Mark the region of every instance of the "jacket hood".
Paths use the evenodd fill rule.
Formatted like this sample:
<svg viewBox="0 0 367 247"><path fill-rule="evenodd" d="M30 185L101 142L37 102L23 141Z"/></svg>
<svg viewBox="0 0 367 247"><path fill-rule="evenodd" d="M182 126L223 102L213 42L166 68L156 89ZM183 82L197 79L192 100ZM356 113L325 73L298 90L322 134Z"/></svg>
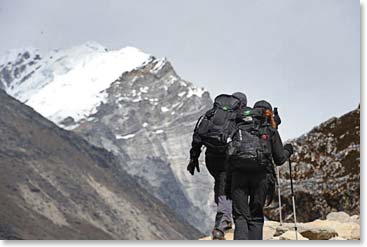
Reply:
<svg viewBox="0 0 367 247"><path fill-rule="evenodd" d="M257 101L254 105L254 108L262 108L272 110L272 105L268 102L264 100L259 100L261 101Z"/></svg>
<svg viewBox="0 0 367 247"><path fill-rule="evenodd" d="M247 97L244 93L238 92L236 92L231 95L237 98L241 101L241 107L243 107L247 106Z"/></svg>

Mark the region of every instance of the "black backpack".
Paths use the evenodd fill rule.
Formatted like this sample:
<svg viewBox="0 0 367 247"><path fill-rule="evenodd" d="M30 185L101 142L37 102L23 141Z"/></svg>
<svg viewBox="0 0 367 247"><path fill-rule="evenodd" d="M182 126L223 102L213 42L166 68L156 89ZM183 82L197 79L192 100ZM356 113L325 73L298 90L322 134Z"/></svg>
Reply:
<svg viewBox="0 0 367 247"><path fill-rule="evenodd" d="M271 132L269 125L266 121L261 121L263 118L262 109L247 109L243 114L242 121L238 123L235 129L228 140L228 146L226 152L228 158L233 168L245 171L251 171L268 169L267 167L271 162Z"/></svg>
<svg viewBox="0 0 367 247"><path fill-rule="evenodd" d="M210 151L225 154L226 147L228 138L233 131L235 127L235 120L241 103L239 99L231 95L221 94L215 98L213 108L205 113L199 120L195 128L195 131L199 136L201 138L202 142Z"/></svg>

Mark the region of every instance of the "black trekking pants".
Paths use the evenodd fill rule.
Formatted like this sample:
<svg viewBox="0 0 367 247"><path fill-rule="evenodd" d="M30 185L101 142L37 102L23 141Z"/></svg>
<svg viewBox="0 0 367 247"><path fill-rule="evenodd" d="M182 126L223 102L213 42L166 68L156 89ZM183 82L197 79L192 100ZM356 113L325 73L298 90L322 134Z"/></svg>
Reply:
<svg viewBox="0 0 367 247"><path fill-rule="evenodd" d="M234 171L232 174L232 184L231 191L233 203L233 217L235 226L234 239L237 240L263 240L263 228L264 220L263 209L267 195L268 185L267 175L266 172L247 173Z"/></svg>
<svg viewBox="0 0 367 247"><path fill-rule="evenodd" d="M226 172L227 162L225 157L218 156L214 156L206 154L206 165L209 172L213 177L215 181L214 186L214 194L215 196L214 200L217 205L217 211L215 220L215 224L214 228L225 231L227 227L231 224L232 220L232 201L226 199L225 192L226 176Z"/></svg>

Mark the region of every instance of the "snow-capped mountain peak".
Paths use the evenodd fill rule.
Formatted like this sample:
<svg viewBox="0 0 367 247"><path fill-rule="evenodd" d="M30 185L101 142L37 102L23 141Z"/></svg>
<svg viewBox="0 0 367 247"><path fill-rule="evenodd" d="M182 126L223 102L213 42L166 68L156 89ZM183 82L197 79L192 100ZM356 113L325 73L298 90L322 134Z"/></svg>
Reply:
<svg viewBox="0 0 367 247"><path fill-rule="evenodd" d="M122 49L109 51L97 42L89 42L63 51L57 50L53 50L44 56L38 55L37 58L31 56L29 52L20 52L15 62L0 67L0 85L3 80L4 88L8 93L25 102L46 117L57 123L68 117L72 117L76 121L77 121L93 113L98 105L105 100L104 90L123 73L134 69L142 65L153 56L151 56L134 47L126 47ZM21 76L13 76L12 80L8 82L3 79L1 75L12 74L15 70L20 71L20 67L22 72ZM18 57L24 57L31 61L26 61L29 66L24 65L25 61L18 59ZM7 60L11 61L12 56L8 55ZM26 80L31 76L32 80Z"/></svg>

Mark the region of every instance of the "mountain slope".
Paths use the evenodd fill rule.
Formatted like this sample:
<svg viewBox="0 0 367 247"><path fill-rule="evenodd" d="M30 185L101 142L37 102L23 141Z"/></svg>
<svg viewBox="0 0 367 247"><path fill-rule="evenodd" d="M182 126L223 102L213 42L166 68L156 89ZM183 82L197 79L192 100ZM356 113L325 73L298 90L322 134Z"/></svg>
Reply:
<svg viewBox="0 0 367 247"><path fill-rule="evenodd" d="M165 59L158 59L131 47L115 51L110 51L98 44L91 42L65 51L54 51L38 59L36 69L30 72L31 68L20 70L24 63L29 64L24 58L24 54L8 56L16 59L8 63L6 73L0 71L0 80L8 93L28 104L44 116L64 128L81 134L88 142L113 152L118 158L124 170L136 178L140 185L203 231L209 231L212 226L214 214L213 195L213 181L205 169L199 174L192 177L186 170L192 134L196 121L212 104L209 93L180 78L170 63ZM15 70L24 72L15 77ZM10 73L13 77L5 76ZM29 59L36 57L29 55Z"/></svg>
<svg viewBox="0 0 367 247"><path fill-rule="evenodd" d="M333 118L323 123L306 134L298 138L291 141L295 148L295 154L292 160L293 165L294 189L296 194L297 212L297 218L301 221L310 221L319 218L325 218L328 213L334 211L344 211L351 215L360 213L360 108L356 109L338 118ZM280 180L283 209L283 213L286 219L292 217L292 204L290 195L289 172L288 163L281 167L280 173L281 181ZM277 203L275 203L267 211L268 217L272 219L278 219Z"/></svg>
<svg viewBox="0 0 367 247"><path fill-rule="evenodd" d="M112 151L127 160L127 172L135 176L152 190L156 196L173 208L184 217L204 231L211 230L213 214L212 202L212 185L211 178L206 169L192 177L186 170L193 129L197 120L212 104L208 94L192 87L191 83L184 81L177 75L169 62L165 60L153 59L145 65L135 70L125 73L107 89L107 102L97 108L96 113L80 123L73 130L83 136L92 143ZM172 189L178 192L172 194ZM173 174L168 177L164 174Z"/></svg>
<svg viewBox="0 0 367 247"><path fill-rule="evenodd" d="M61 129L35 112L29 107L15 100L0 90L0 172L0 239L188 239L195 239L201 234L170 209L138 185L134 179L121 169L121 164L111 153L91 145L74 133Z"/></svg>

